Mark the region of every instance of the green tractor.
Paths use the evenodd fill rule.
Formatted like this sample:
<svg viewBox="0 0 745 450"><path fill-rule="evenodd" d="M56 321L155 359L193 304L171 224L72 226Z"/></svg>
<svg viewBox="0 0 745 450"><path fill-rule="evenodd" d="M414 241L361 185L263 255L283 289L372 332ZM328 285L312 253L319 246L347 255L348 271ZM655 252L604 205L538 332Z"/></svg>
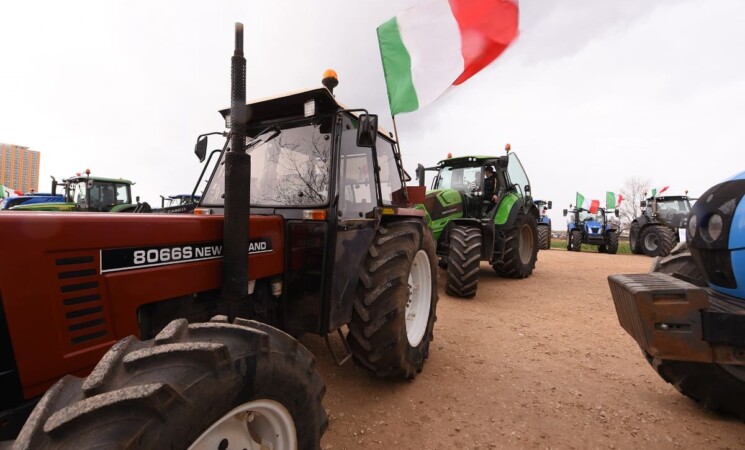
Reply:
<svg viewBox="0 0 745 450"><path fill-rule="evenodd" d="M11 210L24 211L73 211L96 212L151 212L151 207L145 202L140 204L138 196L136 203L132 203L131 187L134 183L128 180L98 177L90 175L90 170L86 170L84 174L78 174L62 181L64 192L61 201L53 201L41 203L23 204L10 208ZM56 195L57 188L60 184L52 176L52 194Z"/></svg>
<svg viewBox="0 0 745 450"><path fill-rule="evenodd" d="M420 163L416 171L420 186L424 186L425 171L436 171L431 188L427 193L423 204L416 206L426 212L426 218L437 244L436 252L440 259L440 265L447 268L446 293L460 297L471 297L476 294L480 269L480 261L488 261L498 275L510 278L525 278L531 275L536 263L539 243L537 225L540 214L531 196L530 184L526 173L516 154L510 152L508 143L506 156L467 156L447 159L439 162L435 167L424 168ZM496 180L496 202L492 201L491 193L485 194L486 187L485 174L487 168L493 169Z"/></svg>

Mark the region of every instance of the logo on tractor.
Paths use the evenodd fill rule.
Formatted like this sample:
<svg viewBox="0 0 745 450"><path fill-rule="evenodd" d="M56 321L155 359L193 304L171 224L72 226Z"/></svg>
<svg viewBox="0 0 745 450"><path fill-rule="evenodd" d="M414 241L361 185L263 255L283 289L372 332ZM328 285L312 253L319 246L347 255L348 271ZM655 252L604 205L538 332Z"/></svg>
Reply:
<svg viewBox="0 0 745 450"><path fill-rule="evenodd" d="M222 258L222 243L218 242L211 243L179 245L173 246L158 246L139 248L106 249L100 250L101 273L120 271L205 260ZM249 254L273 252L271 238L260 238L249 241Z"/></svg>

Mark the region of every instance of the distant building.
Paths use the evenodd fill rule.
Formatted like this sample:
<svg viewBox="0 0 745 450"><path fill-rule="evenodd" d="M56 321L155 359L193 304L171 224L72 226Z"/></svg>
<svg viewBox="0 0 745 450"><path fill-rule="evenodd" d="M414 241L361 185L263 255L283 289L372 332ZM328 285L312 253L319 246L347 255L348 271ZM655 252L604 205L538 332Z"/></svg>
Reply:
<svg viewBox="0 0 745 450"><path fill-rule="evenodd" d="M0 143L0 185L4 185L27 193L33 191L38 193L39 177L40 152L31 150L27 147L17 145Z"/></svg>

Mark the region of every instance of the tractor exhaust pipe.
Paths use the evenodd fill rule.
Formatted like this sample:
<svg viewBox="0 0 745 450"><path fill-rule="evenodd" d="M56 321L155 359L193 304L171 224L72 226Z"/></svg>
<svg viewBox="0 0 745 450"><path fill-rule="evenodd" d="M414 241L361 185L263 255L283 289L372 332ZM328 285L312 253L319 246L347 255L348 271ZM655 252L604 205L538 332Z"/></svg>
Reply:
<svg viewBox="0 0 745 450"><path fill-rule="evenodd" d="M250 156L245 152L247 133L246 81L246 60L243 53L243 24L235 23L235 49L231 61L231 141L225 156L225 170L223 248L223 277L222 296L229 300L239 300L248 296L248 259L250 180L251 167Z"/></svg>

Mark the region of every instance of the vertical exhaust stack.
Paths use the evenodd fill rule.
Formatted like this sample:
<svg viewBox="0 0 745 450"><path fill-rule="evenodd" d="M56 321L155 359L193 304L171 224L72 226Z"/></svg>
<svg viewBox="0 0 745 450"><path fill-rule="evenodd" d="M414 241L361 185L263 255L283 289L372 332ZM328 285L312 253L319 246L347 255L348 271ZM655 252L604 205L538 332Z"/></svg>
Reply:
<svg viewBox="0 0 745 450"><path fill-rule="evenodd" d="M223 241L223 279L222 296L229 300L238 300L248 296L248 264L250 175L251 169L250 156L245 151L247 131L246 82L246 60L243 54L243 24L235 23L235 49L231 61L231 141L225 156L224 232Z"/></svg>

